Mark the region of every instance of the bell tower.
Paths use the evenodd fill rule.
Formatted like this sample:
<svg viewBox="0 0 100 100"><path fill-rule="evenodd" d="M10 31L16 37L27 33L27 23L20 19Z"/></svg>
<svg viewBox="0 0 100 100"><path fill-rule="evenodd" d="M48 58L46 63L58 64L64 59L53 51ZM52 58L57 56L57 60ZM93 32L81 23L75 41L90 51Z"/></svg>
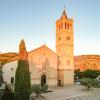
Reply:
<svg viewBox="0 0 100 100"><path fill-rule="evenodd" d="M58 86L65 86L69 85L74 84L74 38L73 34L74 36L73 31L73 19L67 17L65 10L64 8L62 15L60 19L56 21L56 53L58 57Z"/></svg>

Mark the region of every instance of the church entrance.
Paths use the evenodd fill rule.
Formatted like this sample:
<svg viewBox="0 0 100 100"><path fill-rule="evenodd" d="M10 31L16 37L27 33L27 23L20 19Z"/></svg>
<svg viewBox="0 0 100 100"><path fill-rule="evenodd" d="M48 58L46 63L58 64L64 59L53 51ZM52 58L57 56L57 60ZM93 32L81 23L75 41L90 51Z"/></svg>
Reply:
<svg viewBox="0 0 100 100"><path fill-rule="evenodd" d="M46 75L42 75L41 78L41 86L45 85L46 83Z"/></svg>

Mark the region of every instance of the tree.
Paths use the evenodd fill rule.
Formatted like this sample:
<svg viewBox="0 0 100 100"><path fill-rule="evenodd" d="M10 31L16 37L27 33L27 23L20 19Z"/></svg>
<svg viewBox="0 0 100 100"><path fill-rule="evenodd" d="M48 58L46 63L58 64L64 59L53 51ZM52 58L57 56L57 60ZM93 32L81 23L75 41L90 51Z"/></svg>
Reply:
<svg viewBox="0 0 100 100"><path fill-rule="evenodd" d="M81 79L81 84L87 87L87 89L90 89L92 87L98 87L100 83L97 79L86 78L82 78L84 79Z"/></svg>
<svg viewBox="0 0 100 100"><path fill-rule="evenodd" d="M5 89L3 92L3 95L1 99L0 100L15 100L15 97L13 91L12 93L6 84Z"/></svg>
<svg viewBox="0 0 100 100"><path fill-rule="evenodd" d="M91 78L95 78L99 75L98 74L96 70L91 70L89 69L84 72L84 77Z"/></svg>
<svg viewBox="0 0 100 100"><path fill-rule="evenodd" d="M99 81L96 79L92 79L92 86L95 87L99 87L100 85L100 81Z"/></svg>
<svg viewBox="0 0 100 100"><path fill-rule="evenodd" d="M36 93L36 97L38 98L40 93L41 93L41 85L37 84L38 85L33 85L32 88L32 92Z"/></svg>
<svg viewBox="0 0 100 100"><path fill-rule="evenodd" d="M85 86L86 86L87 89L90 89L92 85L92 79L88 78L85 78L81 79L81 84Z"/></svg>
<svg viewBox="0 0 100 100"><path fill-rule="evenodd" d="M3 76L2 73L3 75L2 68L2 63L0 61L0 86L3 82Z"/></svg>
<svg viewBox="0 0 100 100"><path fill-rule="evenodd" d="M48 85L44 85L42 86L39 84L34 84L36 85L32 85L31 91L35 93L36 93L36 97L38 98L41 93L47 93L48 91Z"/></svg>
<svg viewBox="0 0 100 100"><path fill-rule="evenodd" d="M75 74L80 78L84 78L84 77L88 78L92 78L95 79L99 74L100 76L100 70L93 70L89 69L84 71L76 70L75 69Z"/></svg>
<svg viewBox="0 0 100 100"><path fill-rule="evenodd" d="M30 79L29 66L27 58L28 56L25 45L24 40L22 40L19 46L19 56L20 54L19 58L18 65L16 72L15 79L15 94L16 100L30 100L30 90L31 86L30 83Z"/></svg>
<svg viewBox="0 0 100 100"><path fill-rule="evenodd" d="M75 73L78 77L80 79L84 77L84 72L82 72L78 69L79 70L75 70Z"/></svg>

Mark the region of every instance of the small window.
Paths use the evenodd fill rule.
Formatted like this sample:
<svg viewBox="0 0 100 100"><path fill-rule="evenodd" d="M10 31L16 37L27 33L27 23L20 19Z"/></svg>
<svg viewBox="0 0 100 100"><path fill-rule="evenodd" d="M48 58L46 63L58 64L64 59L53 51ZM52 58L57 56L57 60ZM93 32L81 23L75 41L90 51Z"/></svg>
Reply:
<svg viewBox="0 0 100 100"><path fill-rule="evenodd" d="M11 72L12 71L15 69L11 68Z"/></svg>
<svg viewBox="0 0 100 100"><path fill-rule="evenodd" d="M14 83L14 77L11 77L11 83Z"/></svg>
<svg viewBox="0 0 100 100"><path fill-rule="evenodd" d="M69 36L65 38L67 39L65 40L70 40L70 36Z"/></svg>

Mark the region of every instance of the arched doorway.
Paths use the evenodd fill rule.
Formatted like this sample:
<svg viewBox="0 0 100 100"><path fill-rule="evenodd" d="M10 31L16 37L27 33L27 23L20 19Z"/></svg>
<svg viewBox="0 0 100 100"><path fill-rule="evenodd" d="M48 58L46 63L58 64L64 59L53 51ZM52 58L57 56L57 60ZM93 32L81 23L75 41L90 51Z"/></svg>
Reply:
<svg viewBox="0 0 100 100"><path fill-rule="evenodd" d="M46 84L46 75L42 75L41 78L41 84L42 86Z"/></svg>

